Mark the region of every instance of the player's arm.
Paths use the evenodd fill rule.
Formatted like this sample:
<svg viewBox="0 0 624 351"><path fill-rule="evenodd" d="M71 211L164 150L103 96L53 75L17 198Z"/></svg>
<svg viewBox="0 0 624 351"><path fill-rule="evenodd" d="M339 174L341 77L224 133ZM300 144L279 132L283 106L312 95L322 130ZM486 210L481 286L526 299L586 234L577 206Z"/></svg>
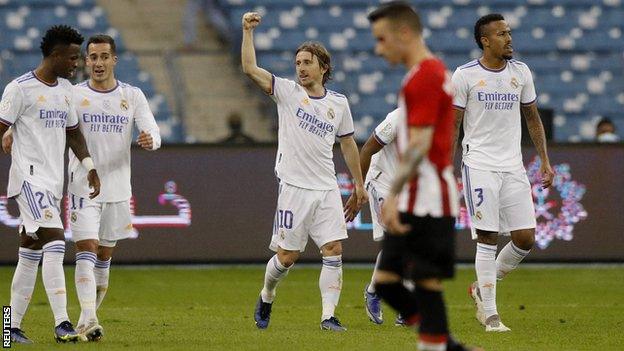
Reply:
<svg viewBox="0 0 624 351"><path fill-rule="evenodd" d="M544 128L535 102L529 105L521 105L521 111L526 121L530 136L536 148L541 161L540 171L542 175L542 188L551 187L554 176L554 172L551 167L547 152L546 138Z"/></svg>
<svg viewBox="0 0 624 351"><path fill-rule="evenodd" d="M10 154L13 140L12 133L12 128L2 123L0 123L0 135L2 135L2 147L3 151L7 154Z"/></svg>
<svg viewBox="0 0 624 351"><path fill-rule="evenodd" d="M406 234L410 227L401 223L398 217L397 203L397 197L407 182L416 175L419 165L422 160L428 153L431 146L434 130L432 126L409 127L409 144L408 148L402 156L396 171L395 177L390 189L389 195L382 208L382 216L390 233L399 234Z"/></svg>
<svg viewBox="0 0 624 351"><path fill-rule="evenodd" d="M454 164L454 160L457 149L457 147L459 136L460 127L462 123L464 116L464 112L466 112L462 109L456 108L454 110L455 121L454 126L453 138L453 142L451 152L451 164Z"/></svg>
<svg viewBox="0 0 624 351"><path fill-rule="evenodd" d="M145 96L142 91L137 91L136 100L137 98L137 107L134 119L137 127L140 132L137 138L137 142L144 150L153 151L159 149L161 145L161 138L159 128Z"/></svg>
<svg viewBox="0 0 624 351"><path fill-rule="evenodd" d="M88 151L86 142L80 128L76 127L76 128L67 129L66 132L67 144L88 171L87 177L89 185L94 190L88 195L91 199L95 198L100 192L100 180L94 165L93 161L90 156Z"/></svg>
<svg viewBox="0 0 624 351"><path fill-rule="evenodd" d="M355 208L353 206L345 208L345 219L349 221L353 220L359 209L368 199L363 183L362 169L361 168L357 145L352 135L348 135L340 138L341 151L355 184L354 192L356 197Z"/></svg>
<svg viewBox="0 0 624 351"><path fill-rule="evenodd" d="M244 73L266 93L268 94L272 94L272 74L266 70L257 66L255 49L253 39L253 30L260 24L261 16L255 12L249 12L244 14L242 19L243 33L241 52L242 69Z"/></svg>
<svg viewBox="0 0 624 351"><path fill-rule="evenodd" d="M363 179L366 179L366 176L370 167L371 160L372 156L381 150L385 146L379 142L373 132L360 151L359 157L361 170ZM353 220L361 208L357 206L357 193L352 193L345 205L345 219L349 221Z"/></svg>

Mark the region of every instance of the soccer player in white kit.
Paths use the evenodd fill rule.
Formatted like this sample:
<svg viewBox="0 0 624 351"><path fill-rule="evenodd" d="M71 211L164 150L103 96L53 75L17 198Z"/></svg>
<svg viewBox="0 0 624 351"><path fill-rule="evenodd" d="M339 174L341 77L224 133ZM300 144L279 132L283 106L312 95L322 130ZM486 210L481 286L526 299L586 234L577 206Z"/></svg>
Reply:
<svg viewBox="0 0 624 351"><path fill-rule="evenodd" d="M476 304L478 321L485 326L485 330L502 332L511 330L501 322L496 305L496 283L516 267L533 248L536 223L532 192L522 161L521 146L521 114L525 116L529 132L541 160L542 187L547 188L551 185L554 174L547 155L545 134L537 108L535 89L531 73L527 65L511 58L513 53L511 30L501 14L489 14L479 19L475 25L475 40L483 52L482 57L457 68L452 77L455 90L454 101L456 120L456 134L463 119L464 137L462 143L462 174L466 205L471 216L473 239L478 239L475 262L477 281L472 284L469 291ZM511 241L504 247L496 258L498 233L511 235Z"/></svg>
<svg viewBox="0 0 624 351"><path fill-rule="evenodd" d="M309 42L301 45L297 51L295 61L298 82L277 77L257 66L253 41L253 29L260 24L261 17L256 13L246 13L243 17L242 67L245 74L276 102L279 116L278 148L275 171L280 182L279 195L272 240L269 248L278 252L267 263L264 285L256 306L254 318L258 328L263 329L268 327L276 286L286 275L305 247L309 236L320 249L323 259L319 282L322 300L321 330L346 331L334 314L342 287L342 250L341 241L347 238L345 218L333 162L333 147L336 137L340 138L341 149L350 172L354 179L358 207L367 200L360 168L357 146L353 138L353 123L347 99L344 95L328 90L324 86L331 73L329 52L320 44ZM346 214L347 220L351 220L350 214Z"/></svg>
<svg viewBox="0 0 624 351"><path fill-rule="evenodd" d="M68 172L70 177L68 187L71 229L76 247L76 263L75 284L82 312L76 328L83 340L98 341L104 334L96 314L108 288L110 264L113 251L118 240L128 238L132 231L130 208L131 188L130 152L132 140L132 127L135 123L139 131L138 144L145 150L155 150L160 147L161 141L159 130L144 94L140 89L117 80L114 72L117 61L115 42L112 37L105 35L95 35L88 39L86 47L86 66L90 75L90 79L73 87L79 124L103 182L100 195L93 200L88 197L88 185L84 179L84 170L74 153L70 152Z"/></svg>
<svg viewBox="0 0 624 351"><path fill-rule="evenodd" d="M66 308L67 301L63 265L65 246L63 225L60 215L60 200L62 196L64 176L64 159L66 143L82 162L78 161L85 183L94 190L87 190L86 197L93 198L99 194L100 182L80 129L73 105L72 86L68 80L76 70L83 38L75 29L60 24L47 30L41 42L42 62L36 69L17 78L6 86L0 104L0 135L4 136L10 126L12 131L2 140L5 152L10 151L12 159L7 194L17 202L22 223L18 229L21 237L18 261L11 285L11 340L17 343L33 343L21 329L21 323L30 301L36 280L39 263L42 259L42 279L55 319L55 337L58 342L77 341L79 337L69 320Z"/></svg>
<svg viewBox="0 0 624 351"><path fill-rule="evenodd" d="M365 187L368 194L373 228L373 241L380 242L383 238L385 227L382 220L381 207L390 189L396 168L397 158L397 150L394 142L396 137L398 123L400 123L400 111L396 109L391 112L385 118L375 129L360 151L360 161L363 177L365 177ZM375 266L370 283L366 285L364 293L366 313L371 321L376 324L383 324L383 314L380 297L376 295L374 277L379 265L381 250L375 260ZM347 202L346 207L349 211L357 199L353 193ZM395 324L402 325L402 318L398 316ZM356 213L359 209L353 209Z"/></svg>

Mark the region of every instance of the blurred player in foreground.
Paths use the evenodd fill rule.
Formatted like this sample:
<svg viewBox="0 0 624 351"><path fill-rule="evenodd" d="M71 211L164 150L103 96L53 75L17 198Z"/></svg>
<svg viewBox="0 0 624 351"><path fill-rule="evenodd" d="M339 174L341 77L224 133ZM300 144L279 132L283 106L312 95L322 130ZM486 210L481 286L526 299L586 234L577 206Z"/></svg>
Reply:
<svg viewBox="0 0 624 351"><path fill-rule="evenodd" d="M531 72L525 63L512 59L513 51L511 30L501 14L490 14L480 18L475 24L474 33L477 44L483 51L482 57L459 67L453 75L456 136L463 119L464 135L462 143L462 175L466 205L471 217L473 239L477 240L475 263L477 281L471 285L469 290L477 308L476 316L487 332L503 332L511 330L502 323L496 307L496 283L516 267L530 252L534 244L536 221L531 187L522 162L521 145L521 114L525 117L530 135L534 143L541 161L542 186L546 188L551 185L554 174L547 155L545 134L536 103L537 98ZM498 233L511 235L511 240L501 251L496 259Z"/></svg>
<svg viewBox="0 0 624 351"><path fill-rule="evenodd" d="M87 197L94 198L100 193L100 182L83 136L79 128L72 95L72 85L68 80L75 72L80 54L80 46L84 39L75 29L60 24L47 30L41 42L42 62L35 70L25 74L9 83L5 89L0 104L0 133L3 137L3 149L12 156L7 195L17 201L21 219L19 256L11 287L11 340L16 343L33 343L21 329L21 323L30 301L36 280L39 263L42 259L42 279L54 316L56 326L54 333L57 342L77 341L79 337L69 320L66 307L67 301L63 263L65 248L64 230L60 215L60 201L63 189L65 148L67 144L76 156L87 188ZM11 132L4 136L10 126Z"/></svg>
<svg viewBox="0 0 624 351"><path fill-rule="evenodd" d="M74 153L70 152L68 172L70 177L68 187L70 217L73 239L76 244L76 263L75 284L81 308L77 329L83 340L96 341L102 337L103 329L99 323L96 312L103 300L108 288L111 257L118 240L128 238L132 230L130 209L131 187L131 159L132 127L135 123L140 132L137 141L144 150L157 150L161 143L159 129L143 92L138 88L119 81L115 77L115 67L117 62L116 47L113 38L107 35L95 35L88 39L86 47L86 66L89 71L90 79L73 87L79 124L102 178L103 184L100 195L94 200L88 197L88 186L83 175L85 171Z"/></svg>
<svg viewBox="0 0 624 351"><path fill-rule="evenodd" d="M319 280L322 303L321 330L346 331L334 314L342 288L342 248L341 241L347 238L345 219L352 220L355 213L344 211L333 164L333 146L337 136L340 140L341 150L355 183L356 207L360 206L368 199L363 184L357 146L353 138L354 129L351 113L346 97L325 88L325 84L330 77L331 69L329 52L319 43L305 42L296 50L295 65L298 82L278 77L257 66L252 32L260 23L261 17L256 13L246 13L243 17L242 67L245 74L277 103L279 122L278 143L275 171L279 181L279 194L273 234L270 248L278 252L267 263L264 285L256 306L254 318L258 328L263 329L268 327L276 286L286 275L305 247L309 236L320 249L323 263Z"/></svg>
<svg viewBox="0 0 624 351"><path fill-rule="evenodd" d="M400 113L396 139L400 159L391 188L382 208L386 228L379 267L375 279L378 294L404 317L406 326L419 324L419 336L418 347L420 351L467 350L450 336L444 300L442 279L454 277L454 255L455 217L459 210L458 195L451 162L453 123L452 94L449 76L443 63L429 52L422 36L422 27L418 14L405 2L397 1L381 5L368 16L376 42L375 52L392 64L402 64L409 70L405 77L401 88L398 105ZM415 280L415 288L412 292L401 283L404 278Z"/></svg>

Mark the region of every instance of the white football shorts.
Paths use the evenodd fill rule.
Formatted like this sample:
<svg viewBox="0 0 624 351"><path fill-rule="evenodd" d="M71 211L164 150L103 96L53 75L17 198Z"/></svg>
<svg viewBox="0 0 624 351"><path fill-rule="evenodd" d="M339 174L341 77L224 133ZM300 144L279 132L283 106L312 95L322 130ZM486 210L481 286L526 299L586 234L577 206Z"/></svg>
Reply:
<svg viewBox="0 0 624 351"><path fill-rule="evenodd" d="M19 229L20 234L23 227L27 235L37 239L36 233L39 228L55 228L64 229L60 213L60 199L55 198L53 193L43 188L25 181L22 186L20 194L15 197L19 209L21 222Z"/></svg>
<svg viewBox="0 0 624 351"><path fill-rule="evenodd" d="M70 223L74 243L83 240L98 240L100 246L105 246L114 247L117 240L125 239L131 236L132 232L132 222L130 210L130 201L112 202L97 202L87 198L83 198L70 193L68 195L69 199Z"/></svg>
<svg viewBox="0 0 624 351"><path fill-rule="evenodd" d="M341 196L338 187L332 190L316 190L304 189L281 182L279 188L278 204L274 222L272 239L269 247L272 251L277 251L278 246L285 250L304 252L309 236L319 248L332 241L344 240L348 237L347 233Z"/></svg>
<svg viewBox="0 0 624 351"><path fill-rule="evenodd" d="M532 195L532 189L524 169L512 172L498 172L474 169L462 164L462 179L466 206L471 218L472 238L476 239L476 229L494 232L504 235L509 235L512 230L536 228L535 210Z"/></svg>
<svg viewBox="0 0 624 351"><path fill-rule="evenodd" d="M384 200L389 192L389 187L384 185L373 179L366 184L366 189L369 196L369 203L373 227L373 241L381 241L383 238L385 227L383 223L381 210Z"/></svg>

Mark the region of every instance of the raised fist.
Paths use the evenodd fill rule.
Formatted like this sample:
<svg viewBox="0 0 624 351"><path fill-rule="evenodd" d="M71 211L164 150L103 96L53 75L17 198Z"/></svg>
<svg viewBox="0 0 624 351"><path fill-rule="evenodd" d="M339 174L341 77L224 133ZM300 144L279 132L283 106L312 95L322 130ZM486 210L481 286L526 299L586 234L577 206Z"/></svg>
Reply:
<svg viewBox="0 0 624 351"><path fill-rule="evenodd" d="M243 15L242 21L243 29L246 30L252 30L256 28L260 23L261 19L261 17L258 13L254 12L248 12Z"/></svg>

